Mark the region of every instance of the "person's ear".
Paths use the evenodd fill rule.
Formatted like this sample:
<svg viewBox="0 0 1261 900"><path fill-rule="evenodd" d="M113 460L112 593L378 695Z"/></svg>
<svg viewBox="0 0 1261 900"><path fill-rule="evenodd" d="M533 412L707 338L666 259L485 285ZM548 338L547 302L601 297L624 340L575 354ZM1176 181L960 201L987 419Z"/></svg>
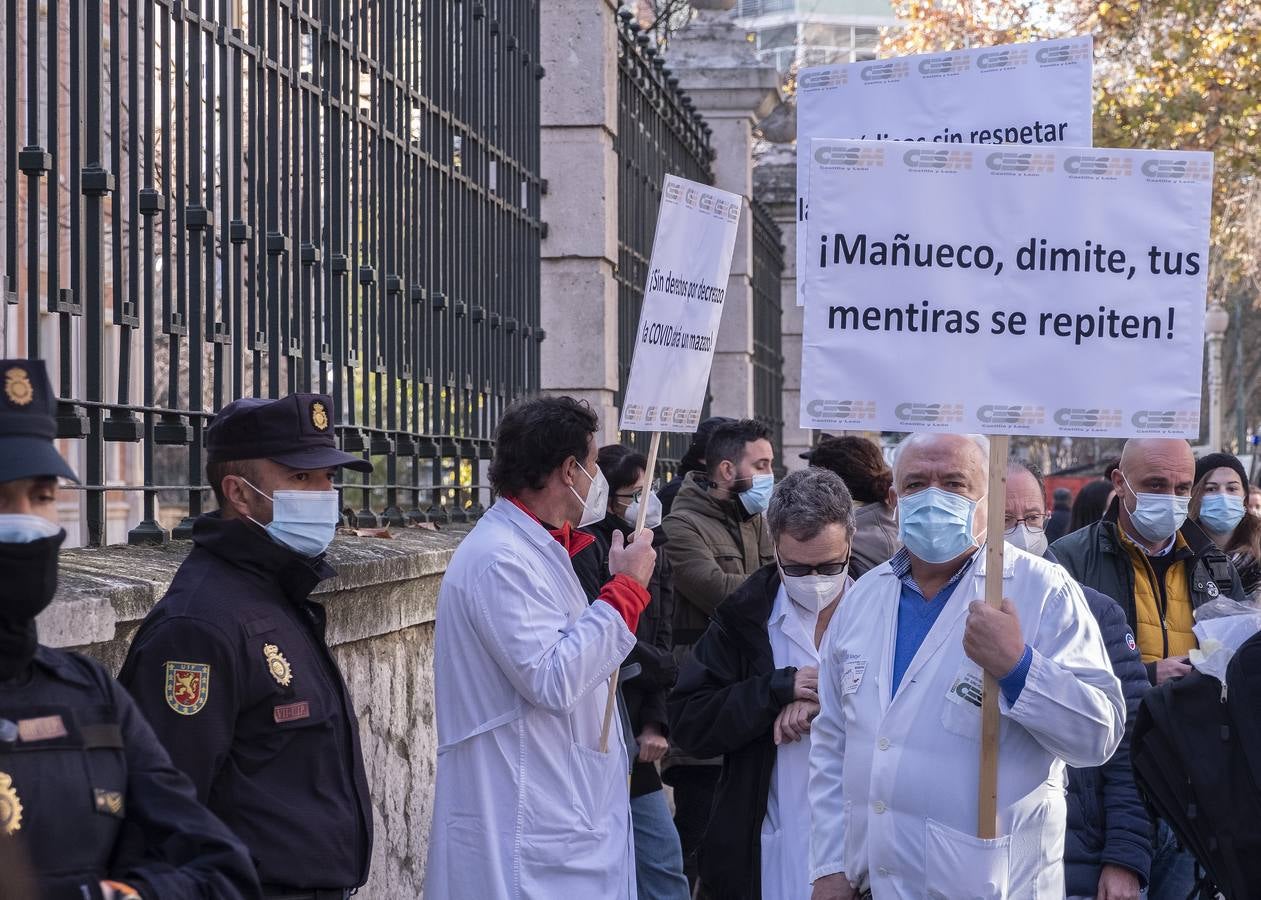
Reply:
<svg viewBox="0 0 1261 900"><path fill-rule="evenodd" d="M255 492L240 475L228 475L223 478L221 486L225 501L225 511L231 511L236 517L248 517L252 515L251 496Z"/></svg>
<svg viewBox="0 0 1261 900"><path fill-rule="evenodd" d="M894 487L890 486L887 493L886 501L889 507L896 509L898 499L896 490Z"/></svg>

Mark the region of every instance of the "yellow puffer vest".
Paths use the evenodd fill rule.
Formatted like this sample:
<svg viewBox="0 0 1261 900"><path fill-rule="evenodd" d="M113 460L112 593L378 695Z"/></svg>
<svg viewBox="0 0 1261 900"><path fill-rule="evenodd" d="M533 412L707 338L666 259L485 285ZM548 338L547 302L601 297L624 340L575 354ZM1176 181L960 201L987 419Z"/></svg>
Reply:
<svg viewBox="0 0 1261 900"><path fill-rule="evenodd" d="M1143 662L1148 663L1171 657L1183 657L1198 644L1193 630L1194 620L1186 566L1194 562L1194 556L1174 562L1166 572L1163 586L1157 584L1155 572L1145 551L1133 542L1122 528L1117 528L1117 534L1133 565L1137 639ZM1180 532L1170 554L1189 553L1189 546Z"/></svg>

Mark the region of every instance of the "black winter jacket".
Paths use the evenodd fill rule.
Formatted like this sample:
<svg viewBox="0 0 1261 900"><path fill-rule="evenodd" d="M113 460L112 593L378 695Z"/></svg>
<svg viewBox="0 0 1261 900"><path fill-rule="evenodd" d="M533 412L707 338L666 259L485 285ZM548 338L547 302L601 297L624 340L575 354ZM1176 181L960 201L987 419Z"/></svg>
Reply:
<svg viewBox="0 0 1261 900"><path fill-rule="evenodd" d="M647 721L659 724L664 734L669 735L666 696L677 680L678 668L672 651L675 604L670 566L664 548L666 540L663 530L659 527L653 531L653 545L657 552L657 564L648 588L652 600L640 616L636 634L637 641L623 665L640 664L640 674L625 681L621 687L623 702L634 733L638 735ZM575 556L572 560L575 572L590 601L611 578L608 568L608 554L614 530L621 531L624 536L633 532L634 526L617 516L609 515L602 521L583 529L595 538L595 544ZM655 764L637 761L632 755L631 796L636 797L662 789L662 784Z"/></svg>
<svg viewBox="0 0 1261 900"><path fill-rule="evenodd" d="M1101 631L1113 669L1122 686L1127 708L1125 734L1113 757L1101 767L1068 770L1067 817L1064 864L1066 896L1096 896L1101 870L1106 863L1121 866L1135 872L1144 887L1148 882L1152 856L1152 825L1137 790L1130 762L1130 741L1137 709L1149 685L1133 633L1119 604L1090 587L1081 587Z"/></svg>
<svg viewBox="0 0 1261 900"><path fill-rule="evenodd" d="M1118 502L1115 498L1102 520L1063 537L1050 547L1055 558L1079 584L1091 587L1120 603L1133 634L1137 634L1137 616L1133 565L1118 535ZM1246 599L1240 577L1230 560L1195 522L1188 520L1180 530L1192 554L1187 567L1190 595L1193 609L1222 594L1240 602ZM1155 663L1147 665L1148 682L1155 684Z"/></svg>
<svg viewBox="0 0 1261 900"><path fill-rule="evenodd" d="M710 623L680 671L679 683L668 700L673 741L684 751L696 757L724 756L709 825L699 851L700 879L709 895L727 900L761 900L760 837L776 756L771 727L782 708L794 699L795 667L775 669L767 625L781 581L774 563L757 571L718 607Z"/></svg>

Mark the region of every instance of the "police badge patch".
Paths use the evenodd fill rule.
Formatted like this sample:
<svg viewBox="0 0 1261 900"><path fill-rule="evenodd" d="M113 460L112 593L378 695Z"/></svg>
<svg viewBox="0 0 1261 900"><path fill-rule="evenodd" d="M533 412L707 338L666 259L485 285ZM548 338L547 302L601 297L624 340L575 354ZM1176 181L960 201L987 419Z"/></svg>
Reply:
<svg viewBox="0 0 1261 900"><path fill-rule="evenodd" d="M315 401L311 406L311 417L312 423L317 430L324 431L328 429L329 421L326 407L321 401Z"/></svg>
<svg viewBox="0 0 1261 900"><path fill-rule="evenodd" d="M5 374L5 390L8 401L15 406L26 406L34 400L34 390L27 371L20 367L14 367L7 370Z"/></svg>
<svg viewBox="0 0 1261 900"><path fill-rule="evenodd" d="M208 699L210 675L210 664L167 661L165 665L165 698L171 709L180 715L193 716L203 709Z"/></svg>
<svg viewBox="0 0 1261 900"><path fill-rule="evenodd" d="M288 687L292 680L292 672L290 664L275 644L264 644L263 653L271 675L282 687Z"/></svg>
<svg viewBox="0 0 1261 900"><path fill-rule="evenodd" d="M20 830L22 822L23 807L16 790L13 785L11 776L4 772L0 772L0 835L11 835Z"/></svg>

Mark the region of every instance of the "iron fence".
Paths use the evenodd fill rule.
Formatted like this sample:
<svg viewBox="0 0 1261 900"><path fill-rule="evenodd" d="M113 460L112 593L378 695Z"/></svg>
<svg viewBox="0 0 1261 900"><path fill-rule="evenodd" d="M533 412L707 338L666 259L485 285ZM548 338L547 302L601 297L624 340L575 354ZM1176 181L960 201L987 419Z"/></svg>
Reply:
<svg viewBox="0 0 1261 900"><path fill-rule="evenodd" d="M753 255L752 259L753 315L753 377L755 417L771 429L779 468L783 469L782 451L783 443L783 410L782 297L783 248L781 231L764 205L756 200L751 205Z"/></svg>
<svg viewBox="0 0 1261 900"><path fill-rule="evenodd" d="M618 130L614 145L618 160L618 265L617 269L619 324L618 341L620 386L628 382L664 178L669 173L703 183L712 183L710 128L697 113L690 98L683 93L646 34L634 20L631 11L622 10L618 31ZM665 472L672 471L690 442L690 435L663 434L658 457ZM622 432L621 441L646 453L650 434ZM616 406L622 406L621 391L615 397Z"/></svg>
<svg viewBox="0 0 1261 900"><path fill-rule="evenodd" d="M0 264L7 351L47 358L60 395L59 428L82 468L87 543L104 542L107 493L139 490L143 508L129 541L164 541L157 501L188 505L175 536L185 536L203 505L203 431L213 411L237 396L320 390L333 394L335 431L343 448L374 459L378 472L343 486L352 524L464 517L477 498L471 488L503 407L539 381L539 0L40 0L9 0L2 13L3 247ZM636 49L634 81L665 79Z"/></svg>

